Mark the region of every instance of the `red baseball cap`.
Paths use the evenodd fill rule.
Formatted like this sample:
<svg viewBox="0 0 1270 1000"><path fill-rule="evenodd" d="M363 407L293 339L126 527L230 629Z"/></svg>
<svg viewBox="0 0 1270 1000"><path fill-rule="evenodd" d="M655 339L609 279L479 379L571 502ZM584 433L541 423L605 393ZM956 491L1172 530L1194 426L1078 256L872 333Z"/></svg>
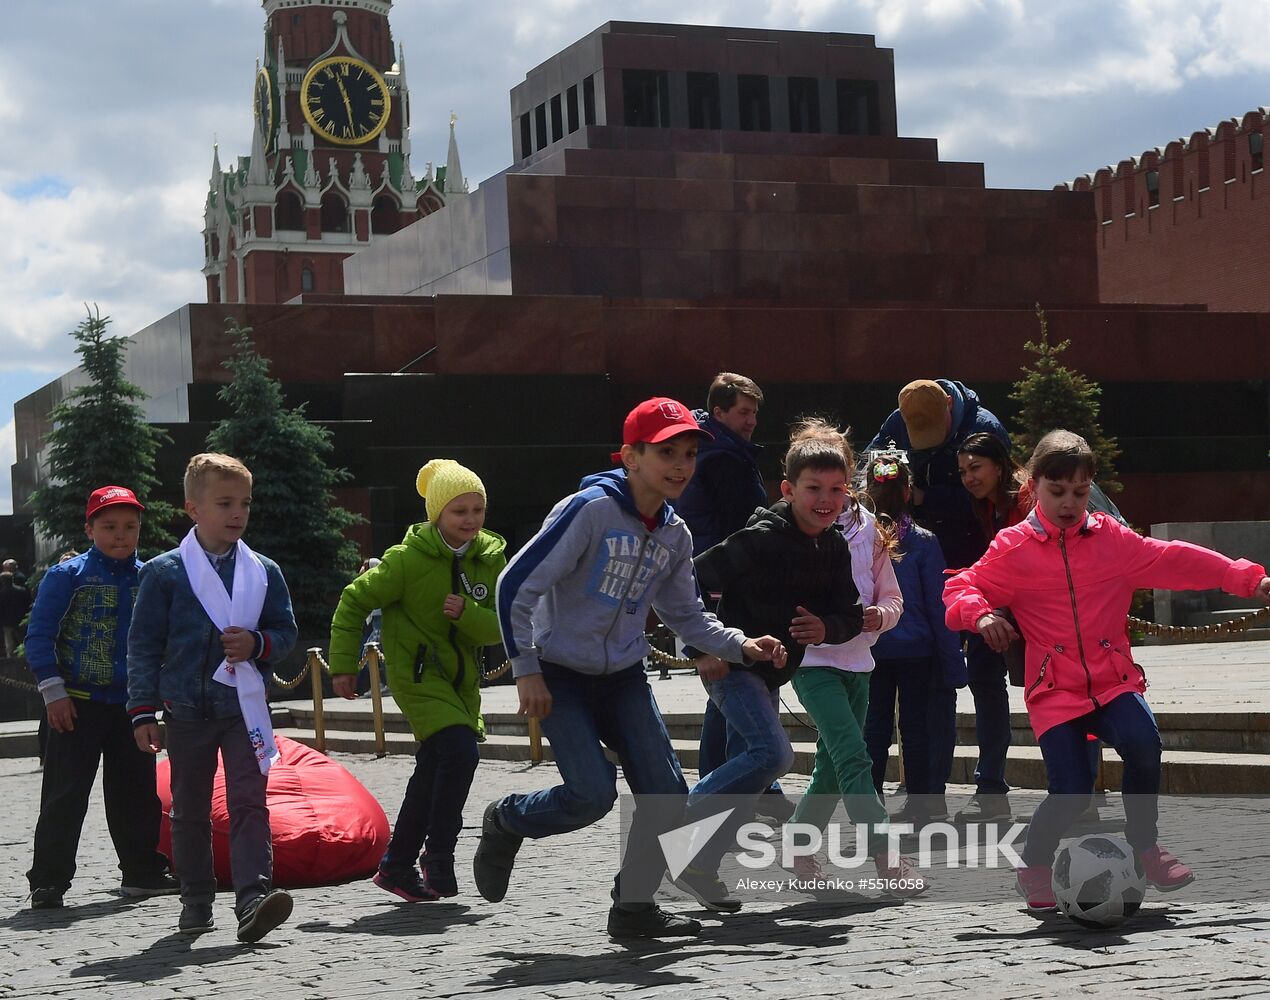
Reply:
<svg viewBox="0 0 1270 1000"><path fill-rule="evenodd" d="M644 401L631 410L624 421L623 430L623 445L633 445L639 443L657 443L684 433L696 433L712 439L712 434L702 429L688 407L678 401L665 397L655 397ZM610 458L617 463L621 460L620 452L613 452Z"/></svg>
<svg viewBox="0 0 1270 1000"><path fill-rule="evenodd" d="M97 489L90 494L86 510L86 521L90 520L105 507L116 505L127 505L143 511L145 507L138 501L133 491L125 487L119 486L106 486Z"/></svg>

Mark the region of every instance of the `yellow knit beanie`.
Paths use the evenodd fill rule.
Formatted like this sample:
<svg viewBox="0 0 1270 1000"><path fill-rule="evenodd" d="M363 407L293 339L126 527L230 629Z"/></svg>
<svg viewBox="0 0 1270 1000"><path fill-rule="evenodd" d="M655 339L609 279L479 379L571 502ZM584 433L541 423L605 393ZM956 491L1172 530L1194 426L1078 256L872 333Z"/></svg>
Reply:
<svg viewBox="0 0 1270 1000"><path fill-rule="evenodd" d="M480 478L473 472L452 459L436 459L429 462L419 470L416 482L417 491L425 501L426 514L429 521L435 523L443 510L455 498L466 493L475 492L487 500L485 488Z"/></svg>

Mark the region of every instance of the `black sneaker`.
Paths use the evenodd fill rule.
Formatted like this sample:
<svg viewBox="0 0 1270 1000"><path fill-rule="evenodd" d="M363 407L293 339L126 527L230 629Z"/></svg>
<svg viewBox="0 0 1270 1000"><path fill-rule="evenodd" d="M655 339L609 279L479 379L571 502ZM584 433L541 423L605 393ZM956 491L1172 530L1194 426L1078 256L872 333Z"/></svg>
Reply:
<svg viewBox="0 0 1270 1000"><path fill-rule="evenodd" d="M763 792L755 803L754 815L772 820L779 825L787 824L793 817L796 809L796 804L782 793L774 792Z"/></svg>
<svg viewBox="0 0 1270 1000"><path fill-rule="evenodd" d="M685 937L698 936L703 926L698 920L670 913L655 905L635 910L624 910L615 905L610 909L607 928L610 936L617 939L640 938Z"/></svg>
<svg viewBox="0 0 1270 1000"><path fill-rule="evenodd" d="M183 905L178 924L179 933L194 935L205 933L214 930L214 920L212 903L187 903Z"/></svg>
<svg viewBox="0 0 1270 1000"><path fill-rule="evenodd" d="M180 892L180 882L176 877L167 872L160 872L134 877L125 876L121 885L121 894L126 897L141 898L162 895L172 895Z"/></svg>
<svg viewBox="0 0 1270 1000"><path fill-rule="evenodd" d="M425 853L420 858L420 866L423 873L423 885L437 897L444 898L453 897L458 894L457 881L454 868L454 860L452 855L441 855L433 856Z"/></svg>
<svg viewBox="0 0 1270 1000"><path fill-rule="evenodd" d="M269 891L255 901L240 917L237 932L237 939L244 943L253 943L259 940L282 923L290 916L293 906L292 896L284 890L275 888Z"/></svg>
<svg viewBox="0 0 1270 1000"><path fill-rule="evenodd" d="M473 861L473 877L478 891L482 897L491 902L499 902L505 897L510 876L518 850L524 839L503 829L498 820L498 801L490 803L485 809L482 824L482 833Z"/></svg>
<svg viewBox="0 0 1270 1000"><path fill-rule="evenodd" d="M62 908L63 904L64 889L55 887L42 887L31 890L31 910Z"/></svg>
<svg viewBox="0 0 1270 1000"><path fill-rule="evenodd" d="M975 794L967 806L956 813L955 820L960 823L978 823L1012 819L1013 815L1007 796L1003 794Z"/></svg>
<svg viewBox="0 0 1270 1000"><path fill-rule="evenodd" d="M404 869L388 868L380 867L372 879L375 885L410 903L433 901L438 898L438 894L427 886L421 879L418 871L412 867Z"/></svg>
<svg viewBox="0 0 1270 1000"><path fill-rule="evenodd" d="M730 895L727 888L718 877L717 873L704 871L690 866L683 871L678 878L673 880L673 884L695 898L709 910L724 913L736 913L742 908L741 902Z"/></svg>

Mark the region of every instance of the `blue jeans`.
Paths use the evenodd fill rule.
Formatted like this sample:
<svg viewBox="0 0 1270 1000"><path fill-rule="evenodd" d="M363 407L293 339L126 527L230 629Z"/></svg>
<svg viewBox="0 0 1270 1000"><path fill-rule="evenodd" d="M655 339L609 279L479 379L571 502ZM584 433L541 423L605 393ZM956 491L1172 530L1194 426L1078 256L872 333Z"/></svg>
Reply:
<svg viewBox="0 0 1270 1000"><path fill-rule="evenodd" d="M1140 693L1124 693L1102 708L1047 730L1038 740L1047 771L1049 794L1036 809L1029 826L1023 858L1026 865L1051 865L1060 839L1089 804L1094 778L1094 744L1086 738L1091 733L1112 746L1124 762L1122 788L1126 819L1125 838L1138 853L1157 844L1158 796L1161 772L1161 742L1155 718Z"/></svg>
<svg viewBox="0 0 1270 1000"><path fill-rule="evenodd" d="M648 684L643 662L610 674L590 676L544 660L541 671L553 701L551 713L540 724L551 746L563 781L558 786L529 793L509 795L500 802L498 814L501 825L513 834L534 839L572 832L592 824L607 814L617 800L617 769L604 755L605 745L618 756L628 785L636 796L671 796L641 804L635 810L619 877L621 902L649 905L666 869L657 835L681 824L688 791L663 721Z"/></svg>
<svg viewBox="0 0 1270 1000"><path fill-rule="evenodd" d="M899 726L903 749L904 783L909 795L944 795L950 771L956 740L956 689L944 687L939 663L932 657L878 659L870 678L869 704L865 727L865 738L873 763L873 784L881 794L895 720L896 692L899 696Z"/></svg>
<svg viewBox="0 0 1270 1000"><path fill-rule="evenodd" d="M722 763L742 750L742 742L737 738L735 730L728 726L727 721L720 710L713 701L707 699L699 744L698 772L701 778L716 769ZM784 794L779 781L773 781L763 793L780 796Z"/></svg>
<svg viewBox="0 0 1270 1000"><path fill-rule="evenodd" d="M968 682L974 701L976 717L976 739L980 751L975 774L976 794L1005 794L1010 789L1005 780L1005 763L1011 740L1011 728L1006 666L1002 656L991 649L977 633L968 636L967 652Z"/></svg>
<svg viewBox="0 0 1270 1000"><path fill-rule="evenodd" d="M711 701L727 722L729 755L726 760L700 779L689 794L688 821L696 821L721 808L738 805L734 799L722 806L710 796L742 796L756 798L793 765L793 751L779 718L779 696L757 673L733 667L726 676L718 680L704 682ZM697 857L694 867L714 871L741 824L748 820L751 810L738 808Z"/></svg>
<svg viewBox="0 0 1270 1000"><path fill-rule="evenodd" d="M390 841L380 866L386 869L412 868L426 843L427 854L436 858L453 858L456 842L462 826L462 813L479 760L479 753L475 732L467 725L454 725L438 731L422 742L416 754L416 767L408 783Z"/></svg>

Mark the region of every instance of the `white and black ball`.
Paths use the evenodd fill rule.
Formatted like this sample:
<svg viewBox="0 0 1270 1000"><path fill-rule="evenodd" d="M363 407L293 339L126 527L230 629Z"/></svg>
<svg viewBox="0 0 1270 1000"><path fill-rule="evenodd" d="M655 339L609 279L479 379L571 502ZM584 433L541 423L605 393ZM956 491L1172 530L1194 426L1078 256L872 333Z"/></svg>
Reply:
<svg viewBox="0 0 1270 1000"><path fill-rule="evenodd" d="M1063 847L1055 860L1052 886L1060 911L1080 925L1092 928L1104 928L1114 926L1131 916L1139 909L1145 893L1144 871L1132 848L1122 839L1101 834L1089 834Z"/></svg>

